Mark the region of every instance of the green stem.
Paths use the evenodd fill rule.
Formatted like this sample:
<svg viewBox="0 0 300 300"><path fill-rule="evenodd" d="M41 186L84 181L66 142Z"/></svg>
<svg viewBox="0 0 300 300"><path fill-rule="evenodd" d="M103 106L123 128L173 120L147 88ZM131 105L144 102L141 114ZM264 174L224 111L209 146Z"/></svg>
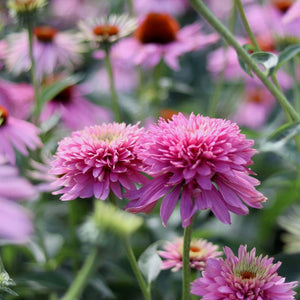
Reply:
<svg viewBox="0 0 300 300"><path fill-rule="evenodd" d="M139 268L134 254L128 236L126 236L123 238L125 249L126 249L126 253L131 266L132 270L134 273L139 285L142 292L145 300L151 300L151 297L150 286L147 285L141 273Z"/></svg>
<svg viewBox="0 0 300 300"><path fill-rule="evenodd" d="M251 58L248 54L238 42L228 29L213 15L203 2L202 0L190 0L190 2L194 7L215 29L220 35L224 37L228 44L235 48L238 54L244 62L248 65L261 81L274 96L280 104L289 114L294 120L300 120L300 116L291 105L287 99L284 95L265 75Z"/></svg>
<svg viewBox="0 0 300 300"><path fill-rule="evenodd" d="M294 101L295 107L297 112L300 113L300 101L299 84L296 75L295 62L293 58L290 62L290 67L291 73L293 80L293 91Z"/></svg>
<svg viewBox="0 0 300 300"><path fill-rule="evenodd" d="M254 47L255 47L255 50L258 51L260 50L260 46L259 46L253 33L249 25L247 18L245 14L241 0L235 0L235 3L238 9L244 26Z"/></svg>
<svg viewBox="0 0 300 300"><path fill-rule="evenodd" d="M120 109L118 101L118 96L116 91L113 73L111 61L110 56L110 46L106 46L105 49L105 61L106 67L108 74L110 86L110 90L112 103L112 108L115 115L115 119L117 122L121 122L122 120Z"/></svg>
<svg viewBox="0 0 300 300"><path fill-rule="evenodd" d="M70 287L66 293L61 300L73 300L80 299L80 297L88 281L88 280L95 269L99 251L98 247L95 247L87 257L81 269L78 273L75 279Z"/></svg>
<svg viewBox="0 0 300 300"><path fill-rule="evenodd" d="M184 229L184 235L183 256L183 266L182 273L183 277L182 284L182 300L189 300L190 298L190 263L190 256L189 258L190 252L190 247L192 232L192 221L191 224Z"/></svg>
<svg viewBox="0 0 300 300"><path fill-rule="evenodd" d="M77 207L78 203L75 201L69 201L69 220L70 238L71 246L73 250L72 252L73 254L73 272L76 273L77 273L78 269L78 263L77 246L76 228L77 222Z"/></svg>
<svg viewBox="0 0 300 300"><path fill-rule="evenodd" d="M132 0L127 0L128 9L129 11L129 13L132 17L134 15L134 11L133 2Z"/></svg>
<svg viewBox="0 0 300 300"><path fill-rule="evenodd" d="M35 123L38 124L39 122L39 118L41 111L41 105L39 95L39 85L38 81L36 77L36 66L34 57L33 52L33 27L30 21L27 21L27 29L28 37L29 49L29 53L31 65L30 70L31 80L33 85L35 98L34 117Z"/></svg>

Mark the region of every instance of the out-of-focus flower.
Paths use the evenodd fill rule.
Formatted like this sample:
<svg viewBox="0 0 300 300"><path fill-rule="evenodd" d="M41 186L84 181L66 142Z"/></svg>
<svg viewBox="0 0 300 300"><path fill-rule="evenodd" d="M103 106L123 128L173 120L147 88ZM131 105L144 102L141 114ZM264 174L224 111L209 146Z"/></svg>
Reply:
<svg viewBox="0 0 300 300"><path fill-rule="evenodd" d="M180 28L179 23L170 15L162 13L150 13L145 16L139 25L135 33L135 37L125 39L121 41L119 47L123 47L123 51L128 56L131 52L131 60L136 64L148 67L153 67L159 63L163 59L168 66L175 70L179 70L178 58L185 53L198 50L216 42L219 38L217 34L209 34L207 35L201 32L201 25L197 23Z"/></svg>
<svg viewBox="0 0 300 300"><path fill-rule="evenodd" d="M0 80L0 105L6 107L12 116L16 118L25 120L29 118L34 102L34 93L32 85L24 83L16 83L3 80Z"/></svg>
<svg viewBox="0 0 300 300"><path fill-rule="evenodd" d="M1 139L0 148L0 155L3 155L11 164L15 164L15 153L13 147L15 147L18 151L24 155L28 155L27 147L32 150L36 149L37 147L41 146L41 142L38 136L39 130L36 126L30 123L23 120L12 117L4 106L0 106L0 141Z"/></svg>
<svg viewBox="0 0 300 300"><path fill-rule="evenodd" d="M138 129L138 124L134 125L127 125L124 123L110 123L88 127L80 131L73 132L71 137L64 138L59 144L55 157L52 163L52 168L51 173L58 176L54 184L58 187L63 187L54 194L63 194L60 200L72 200L78 197L83 198L94 196L99 199L106 200L111 190L117 197L122 198L121 186L126 190L136 190L134 182L139 183L144 182L144 178L140 173L142 162L138 159L137 146L140 138L143 133L143 129Z"/></svg>
<svg viewBox="0 0 300 300"><path fill-rule="evenodd" d="M98 18L92 19L92 18L85 21L82 21L78 24L82 34L82 38L93 43L101 43L105 42L108 43L112 43L117 41L122 38L131 34L137 27L137 23L136 19L131 17L127 15L110 15L107 17Z"/></svg>
<svg viewBox="0 0 300 300"><path fill-rule="evenodd" d="M47 0L8 0L7 3L7 7L11 10L12 14L21 14L35 12L39 9L46 5Z"/></svg>
<svg viewBox="0 0 300 300"><path fill-rule="evenodd" d="M180 209L183 228L188 226L191 222L193 216L197 210L211 209L217 218L224 223L230 223L230 211L236 214L243 215L249 212L248 208L243 203L256 208L262 208L261 202L267 199L253 187L260 183L254 178L248 175L252 173L247 166L252 164L251 158L257 151L251 148L255 141L246 139L245 135L241 134L237 125L227 120L211 118L192 114L187 118L180 113L168 121L160 119L157 126L151 126L143 137L139 151L139 156L146 166L144 171L154 178L137 191L125 195L129 199L133 199L125 207L132 212L150 212L154 207L159 199L163 198L160 210L161 218L165 226L178 201L180 198Z"/></svg>
<svg viewBox="0 0 300 300"><path fill-rule="evenodd" d="M61 32L56 28L48 26L40 26L34 28L33 54L34 58L37 63L36 73L38 78L42 79L44 75L51 74L62 69L72 71L76 65L81 64L81 55L85 50L81 39L77 34L67 31ZM5 63L9 71L18 74L24 71L28 71L31 65L29 53L28 38L26 30L21 32L9 34L7 38L8 43Z"/></svg>
<svg viewBox="0 0 300 300"><path fill-rule="evenodd" d="M242 97L238 104L238 108L235 114L230 118L234 121L239 125L248 127L252 129L257 129L264 125L270 113L276 102L273 96L264 86L257 84L252 84L247 85Z"/></svg>
<svg viewBox="0 0 300 300"><path fill-rule="evenodd" d="M186 0L134 0L133 3L135 13L139 16L141 16L152 12L165 13L176 16L182 14L186 11L189 6L189 2Z"/></svg>
<svg viewBox="0 0 300 300"><path fill-rule="evenodd" d="M299 18L300 16L300 0L296 0L289 8L286 13L282 20L283 23L289 23Z"/></svg>
<svg viewBox="0 0 300 300"><path fill-rule="evenodd" d="M62 121L63 125L72 130L77 130L81 129L85 126L107 122L111 120L111 116L109 110L92 103L85 98L79 86L75 85L66 88L58 94L50 101L45 105L41 114L40 119L43 123L55 114L59 115ZM56 77L50 77L46 80L48 84L55 82L61 78L60 76Z"/></svg>
<svg viewBox="0 0 300 300"><path fill-rule="evenodd" d="M190 246L190 255L189 253L190 261L190 268L203 271L205 269L206 263L209 258L216 258L223 254L218 250L218 246L211 243L206 240L202 239L192 239ZM179 238L172 243L171 242L167 242L164 248L165 251L158 251L158 253L161 257L166 259L162 263L162 269L168 269L172 268L172 271L177 271L182 268L183 264L182 258L183 254L183 239Z"/></svg>
<svg viewBox="0 0 300 300"><path fill-rule="evenodd" d="M205 270L202 274L203 277L195 280L192 284L191 293L197 295L202 296L202 300L217 300L230 299L234 300L245 299L259 299L263 300L267 299L272 300L281 299L290 300L294 299L295 292L292 289L296 287L297 282L286 283L284 278L278 275L277 272L281 262L273 263L274 259L267 256L256 256L256 250L254 247L249 253L246 246L240 246L237 257L228 246L224 248L226 259L209 259Z"/></svg>
<svg viewBox="0 0 300 300"><path fill-rule="evenodd" d="M287 232L282 235L282 239L285 244L284 247L284 251L288 253L300 253L300 206L293 206L293 210L288 214L279 218L279 223Z"/></svg>

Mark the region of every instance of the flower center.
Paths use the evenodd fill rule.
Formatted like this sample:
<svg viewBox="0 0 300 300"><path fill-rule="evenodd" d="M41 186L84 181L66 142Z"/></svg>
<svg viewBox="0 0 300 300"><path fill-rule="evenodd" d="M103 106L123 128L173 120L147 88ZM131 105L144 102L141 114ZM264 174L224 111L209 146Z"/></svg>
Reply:
<svg viewBox="0 0 300 300"><path fill-rule="evenodd" d="M190 252L197 253L201 252L201 249L195 246L190 246Z"/></svg>
<svg viewBox="0 0 300 300"><path fill-rule="evenodd" d="M159 13L149 13L145 19L138 28L135 34L137 39L144 44L152 43L159 44L167 44L176 40L178 30L180 29L179 23L172 17L167 14Z"/></svg>
<svg viewBox="0 0 300 300"><path fill-rule="evenodd" d="M256 274L250 271L243 271L240 276L241 276L242 279L251 279L256 277Z"/></svg>
<svg viewBox="0 0 300 300"><path fill-rule="evenodd" d="M0 107L0 127L5 125L7 121L8 116L8 112L5 107L1 106Z"/></svg>
<svg viewBox="0 0 300 300"><path fill-rule="evenodd" d="M100 36L113 36L118 34L119 33L119 29L118 27L114 25L104 24L105 25L101 25L94 27L93 32L95 35Z"/></svg>
<svg viewBox="0 0 300 300"><path fill-rule="evenodd" d="M281 11L283 13L285 13L295 1L296 0L273 0L273 3L277 9Z"/></svg>
<svg viewBox="0 0 300 300"><path fill-rule="evenodd" d="M39 41L47 43L50 42L52 42L54 38L58 31L57 29L50 26L40 26L34 28L34 34Z"/></svg>
<svg viewBox="0 0 300 300"><path fill-rule="evenodd" d="M61 103L65 104L70 102L72 96L73 88L72 86L69 86L56 95L52 100L52 101Z"/></svg>
<svg viewBox="0 0 300 300"><path fill-rule="evenodd" d="M248 94L248 101L254 103L262 103L264 99L263 100L263 96L260 90L258 89L254 91L250 91L246 94Z"/></svg>

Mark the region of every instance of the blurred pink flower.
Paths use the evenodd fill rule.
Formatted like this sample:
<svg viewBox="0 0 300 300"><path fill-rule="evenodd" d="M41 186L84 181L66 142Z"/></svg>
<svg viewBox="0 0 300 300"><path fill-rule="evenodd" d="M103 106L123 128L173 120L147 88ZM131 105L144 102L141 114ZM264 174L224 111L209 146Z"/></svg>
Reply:
<svg viewBox="0 0 300 300"><path fill-rule="evenodd" d="M80 86L74 85L66 88L62 91L53 99L46 104L43 109L40 118L41 122L47 121L52 115L56 114L60 116L63 125L69 129L73 130L77 130L81 129L85 126L107 122L111 120L111 115L108 109L102 107L91 102L85 98L81 89ZM59 80L57 77L54 81Z"/></svg>
<svg viewBox="0 0 300 300"><path fill-rule="evenodd" d="M142 183L145 179L139 172L141 169L141 162L138 158L136 148L140 138L143 133L143 129L139 129L138 125L127 125L124 123L111 123L87 127L80 131L73 132L71 137L64 138L59 144L56 154L52 163L52 169L50 173L58 176L54 184L57 188L63 187L54 194L63 194L60 200L72 200L78 197L82 198L95 197L102 200L106 200L111 190L117 197L122 198L121 186L126 190L136 190L135 183Z"/></svg>
<svg viewBox="0 0 300 300"><path fill-rule="evenodd" d="M160 13L150 13L144 17L135 33L135 37L125 39L120 42L119 46L122 51L134 64L141 65L148 67L153 67L159 63L162 58L169 67L175 70L179 70L178 58L185 53L202 49L211 44L215 43L219 38L217 34L205 34L201 32L201 25L197 23L180 28L179 24L171 15Z"/></svg>
<svg viewBox="0 0 300 300"><path fill-rule="evenodd" d="M300 0L296 0L288 9L282 20L284 24L285 23L289 23L299 18L300 18Z"/></svg>
<svg viewBox="0 0 300 300"><path fill-rule="evenodd" d="M218 251L218 246L211 243L206 240L202 239L192 239L190 246L190 268L203 271L205 269L206 263L209 258L215 258L220 256L223 252ZM182 258L183 254L183 238L178 238L173 243L167 242L164 248L165 251L158 251L158 254L163 258L165 258L162 263L162 269L168 269L172 268L172 271L177 271L182 268L183 264Z"/></svg>
<svg viewBox="0 0 300 300"><path fill-rule="evenodd" d="M203 277L199 278L192 282L191 293L202 297L203 300L220 300L227 299L238 300L242 299L273 300L281 299L288 300L296 299L294 297L295 293L292 289L297 286L297 282L286 283L284 278L278 275L277 270L282 263L278 262L274 265L273 260L275 259L256 255L256 249L254 248L249 252L247 252L247 246L240 246L237 257L228 246L224 248L226 259L209 259L205 271L201 273Z"/></svg>
<svg viewBox="0 0 300 300"><path fill-rule="evenodd" d="M217 218L224 223L231 223L229 211L241 215L247 214L249 210L243 203L256 208L262 208L261 203L267 199L253 187L260 183L254 178L248 175L252 173L247 166L252 164L251 158L257 151L251 148L255 141L246 139L245 135L241 134L237 125L226 120L210 118L192 114L187 118L181 114L173 115L172 120L166 121L160 118L158 125L152 126L143 136L138 156L144 161L146 174L150 175L154 178L137 191L127 193L126 197L131 200L125 208L132 213L144 212L148 213L153 209L159 199L163 198L160 210L163 226L166 224L180 198L180 209L183 228L188 226L197 210L211 209Z"/></svg>
<svg viewBox="0 0 300 300"><path fill-rule="evenodd" d="M14 148L24 155L28 155L28 151L27 148L34 150L38 147L42 145L40 140L38 136L39 130L36 126L30 123L23 120L12 117L4 106L0 106L0 141L1 139L0 148L0 155L4 156L11 164L15 164L15 155Z"/></svg>
<svg viewBox="0 0 300 300"><path fill-rule="evenodd" d="M36 64L36 71L38 79L42 79L44 75L51 74L62 68L69 70L73 70L75 66L81 63L81 55L85 49L78 35L67 31L63 32L58 31L56 28L48 26L34 27L34 34L33 49L35 61L39 63ZM8 43L6 56L5 59L5 63L8 68L8 70L17 74L30 69L31 64L29 54L28 38L26 30L21 32L9 34L7 38Z"/></svg>

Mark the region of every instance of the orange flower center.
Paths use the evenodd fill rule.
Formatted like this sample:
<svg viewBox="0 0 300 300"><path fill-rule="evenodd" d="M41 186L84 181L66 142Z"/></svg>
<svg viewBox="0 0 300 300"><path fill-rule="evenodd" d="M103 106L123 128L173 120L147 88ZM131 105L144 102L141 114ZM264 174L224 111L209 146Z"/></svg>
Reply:
<svg viewBox="0 0 300 300"><path fill-rule="evenodd" d="M39 41L47 43L48 42L52 42L54 38L58 31L57 29L50 26L40 26L34 28L34 34Z"/></svg>
<svg viewBox="0 0 300 300"><path fill-rule="evenodd" d="M114 25L104 24L105 25L101 25L94 27L93 32L95 35L100 36L110 36L117 35L119 33L119 29L118 27Z"/></svg>
<svg viewBox="0 0 300 300"><path fill-rule="evenodd" d="M65 104L69 103L72 97L73 90L73 86L70 86L64 89L55 96L51 101L53 101L59 103ZM49 77L44 80L44 85L46 86L50 86L50 85L55 83L64 78L63 76L59 75L55 75L50 77Z"/></svg>
<svg viewBox="0 0 300 300"><path fill-rule="evenodd" d="M201 252L201 249L195 246L190 246L190 252L197 253Z"/></svg>
<svg viewBox="0 0 300 300"><path fill-rule="evenodd" d="M0 106L0 127L6 124L8 116L8 112L6 108L2 106Z"/></svg>
<svg viewBox="0 0 300 300"><path fill-rule="evenodd" d="M179 23L172 17L167 14L159 13L149 13L145 19L141 24L136 31L135 36L141 43L146 44L150 43L161 44L167 44L176 40L177 33L180 28Z"/></svg>
<svg viewBox="0 0 300 300"><path fill-rule="evenodd" d="M159 116L166 120L167 122L167 120L171 120L173 116L173 115L178 113L178 111L172 109L164 108L165 109L161 109L159 113Z"/></svg>
<svg viewBox="0 0 300 300"><path fill-rule="evenodd" d="M259 103L263 102L263 97L260 90L258 89L254 91L250 91L246 94L248 94L248 101L251 102L255 103Z"/></svg>
<svg viewBox="0 0 300 300"><path fill-rule="evenodd" d="M250 271L245 271L241 273L241 278L244 279L251 279L256 277L255 273L254 273Z"/></svg>
<svg viewBox="0 0 300 300"><path fill-rule="evenodd" d="M273 0L273 3L277 9L281 11L283 13L285 13L295 1L296 0Z"/></svg>

